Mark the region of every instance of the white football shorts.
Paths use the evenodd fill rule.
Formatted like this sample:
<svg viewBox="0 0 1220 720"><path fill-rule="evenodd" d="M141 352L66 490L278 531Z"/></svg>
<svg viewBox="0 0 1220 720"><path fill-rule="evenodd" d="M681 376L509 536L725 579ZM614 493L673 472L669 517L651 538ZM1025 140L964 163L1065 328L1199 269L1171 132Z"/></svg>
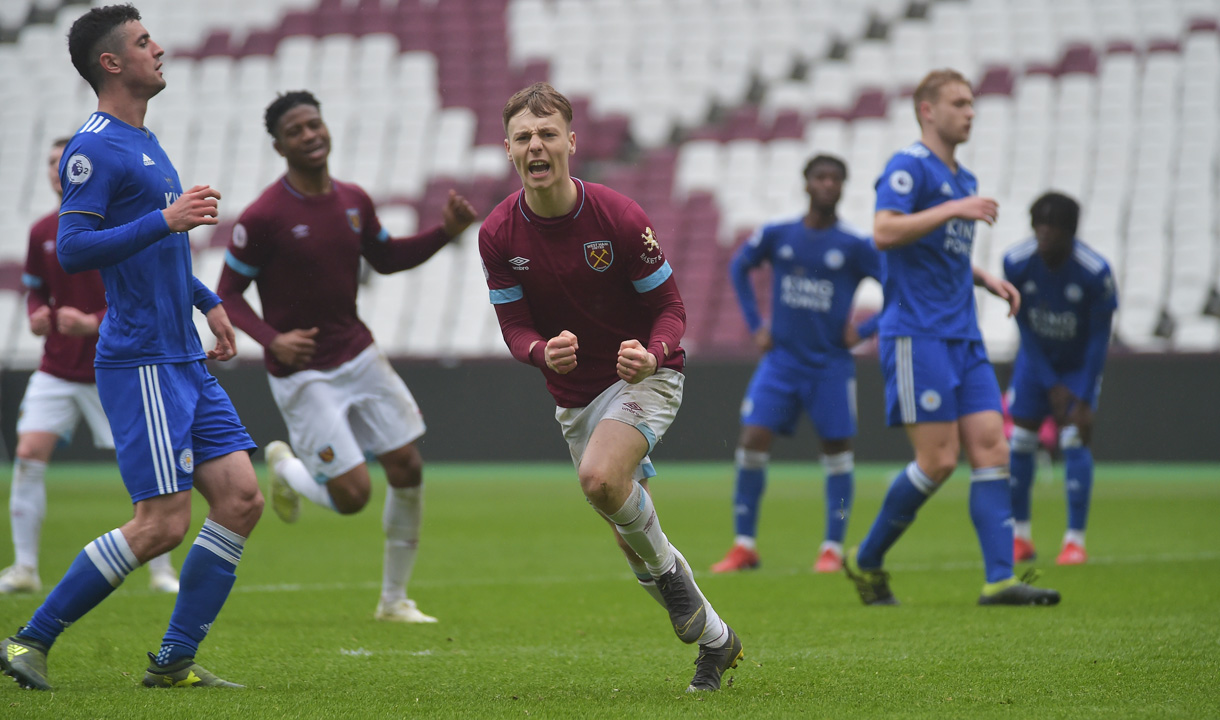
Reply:
<svg viewBox="0 0 1220 720"><path fill-rule="evenodd" d="M96 384L68 381L37 370L31 376L20 407L16 428L18 435L29 432L51 432L70 443L76 428L82 417L89 426L95 447L109 450L115 447L110 425L101 404Z"/></svg>
<svg viewBox="0 0 1220 720"><path fill-rule="evenodd" d="M289 431L290 444L310 472L320 483L341 475L365 462L368 455L378 456L405 446L422 436L426 429L422 414L407 386L374 343L350 361L329 370L304 370L282 378L269 376L271 391Z"/></svg>
<svg viewBox="0 0 1220 720"><path fill-rule="evenodd" d="M580 408L556 408L555 417L561 426L564 437L568 444L574 465L578 469L586 446L597 425L603 420L615 420L632 426L639 430L648 441L650 453L675 419L683 397L684 375L672 369L662 368L655 374L634 385L620 380L601 393L587 406ZM657 475L649 457L646 453L633 475L633 479L639 481Z"/></svg>

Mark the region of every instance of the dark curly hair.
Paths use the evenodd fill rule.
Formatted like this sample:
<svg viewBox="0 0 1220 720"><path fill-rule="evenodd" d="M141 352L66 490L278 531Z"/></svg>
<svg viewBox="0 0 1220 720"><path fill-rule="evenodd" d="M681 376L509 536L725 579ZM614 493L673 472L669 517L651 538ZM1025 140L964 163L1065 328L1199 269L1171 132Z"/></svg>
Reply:
<svg viewBox="0 0 1220 720"><path fill-rule="evenodd" d="M1034 201L1030 209L1031 226L1046 225L1061 229L1074 236L1077 230L1080 213L1080 206L1074 199L1064 194L1056 192L1047 192Z"/></svg>
<svg viewBox="0 0 1220 720"><path fill-rule="evenodd" d="M265 127L268 133L275 139L278 124L285 113L299 105L311 105L320 111L320 103L313 94L305 90L298 90L277 95L276 99L266 108L264 116Z"/></svg>
<svg viewBox="0 0 1220 720"><path fill-rule="evenodd" d="M806 164L803 171L803 175L807 180L815 167L821 164L827 164L836 167L841 173L843 180L847 180L848 174L847 167L844 161L837 157L829 154L820 154L811 158Z"/></svg>
<svg viewBox="0 0 1220 720"><path fill-rule="evenodd" d="M141 20L141 16L137 8L129 4L113 5L91 9L74 22L68 34L68 45L72 64L97 94L103 75L98 59L102 53L118 53L122 39L118 29L128 22Z"/></svg>

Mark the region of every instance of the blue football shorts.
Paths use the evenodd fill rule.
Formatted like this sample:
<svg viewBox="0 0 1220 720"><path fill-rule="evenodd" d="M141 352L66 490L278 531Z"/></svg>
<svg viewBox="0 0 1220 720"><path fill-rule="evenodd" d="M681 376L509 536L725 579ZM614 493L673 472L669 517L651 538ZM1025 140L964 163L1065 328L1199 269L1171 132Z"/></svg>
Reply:
<svg viewBox="0 0 1220 720"><path fill-rule="evenodd" d="M1056 384L1067 384L1067 375L1074 375L1075 371L1057 372L1049 385L1040 380L1023 353L1019 351L1014 363L1013 374L1010 384L1011 394L1009 413L1013 418L1038 421L1052 414L1048 394L1049 389ZM1101 387L1101 378L1098 376L1092 393L1083 399L1090 405L1096 411Z"/></svg>
<svg viewBox="0 0 1220 720"><path fill-rule="evenodd" d="M911 336L883 337L880 341L881 364L884 376L888 426L896 426L927 422L953 422L964 416L985 411L1001 412L1001 396L995 373L981 341Z"/></svg>
<svg viewBox="0 0 1220 720"><path fill-rule="evenodd" d="M855 364L814 369L794 369L775 362L769 353L757 367L742 402L741 415L742 424L765 427L776 433L787 436L792 435L803 411L809 415L820 437L824 440L837 440L855 437L857 429Z"/></svg>
<svg viewBox="0 0 1220 720"><path fill-rule="evenodd" d="M121 476L134 503L152 497L189 490L193 485L193 472L197 465L237 451L252 452L257 448L239 418L228 396L201 361L186 363L151 365L128 368L96 368L98 391L112 429Z"/></svg>

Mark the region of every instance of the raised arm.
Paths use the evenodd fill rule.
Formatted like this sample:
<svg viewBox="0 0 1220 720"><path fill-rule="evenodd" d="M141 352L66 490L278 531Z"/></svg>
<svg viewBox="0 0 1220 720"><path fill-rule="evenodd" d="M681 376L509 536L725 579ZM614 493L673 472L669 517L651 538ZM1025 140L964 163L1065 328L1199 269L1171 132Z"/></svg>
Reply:
<svg viewBox="0 0 1220 720"><path fill-rule="evenodd" d="M387 274L417 267L430 258L451 240L457 237L473 222L477 215L472 205L463 197L451 189L445 205L442 209L442 224L423 233L407 238L391 238L383 228L371 240L366 239L363 244L362 253L376 272Z"/></svg>

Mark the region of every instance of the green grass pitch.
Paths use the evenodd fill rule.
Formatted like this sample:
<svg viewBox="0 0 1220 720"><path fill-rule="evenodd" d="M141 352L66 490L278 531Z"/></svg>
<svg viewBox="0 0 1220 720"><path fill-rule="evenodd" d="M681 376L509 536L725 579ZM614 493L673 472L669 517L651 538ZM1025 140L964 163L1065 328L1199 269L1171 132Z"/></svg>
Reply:
<svg viewBox="0 0 1220 720"><path fill-rule="evenodd" d="M732 465L665 463L652 486L665 530L696 568L701 586L745 642L746 659L717 694L685 695L696 651L675 639L660 608L637 587L606 526L584 502L569 465L429 465L424 534L410 594L441 623L430 626L388 625L371 619L380 586L382 489L364 513L344 518L306 507L298 524L286 527L268 508L246 549L235 590L204 646L199 661L247 690L149 690L139 686L147 651L157 648L174 600L148 592L146 571L137 571L113 596L65 633L49 657L54 693L23 692L5 678L0 685L0 718L600 717L1006 717L1011 718L1218 717L1220 707L1220 466L1098 466L1086 567L1058 568L1053 563L1065 516L1061 482L1039 482L1035 490L1035 539L1042 554L1040 584L1060 589L1065 600L1056 608L980 608L981 562L968 515L964 471L930 502L888 559L900 608L865 608L843 576L816 576L809 571L823 527L822 472L818 465L774 465L762 511L759 571L714 577L705 570L731 543ZM49 590L84 544L129 518L128 501L113 465L53 465L48 475L49 511L43 534L42 579ZM866 465L857 470L857 501L848 541L859 542L871 522L895 466ZM0 630L11 632L27 619L42 597L0 597ZM0 560L10 559L6 512ZM206 505L195 495L196 529ZM180 566L186 544L173 553Z"/></svg>

